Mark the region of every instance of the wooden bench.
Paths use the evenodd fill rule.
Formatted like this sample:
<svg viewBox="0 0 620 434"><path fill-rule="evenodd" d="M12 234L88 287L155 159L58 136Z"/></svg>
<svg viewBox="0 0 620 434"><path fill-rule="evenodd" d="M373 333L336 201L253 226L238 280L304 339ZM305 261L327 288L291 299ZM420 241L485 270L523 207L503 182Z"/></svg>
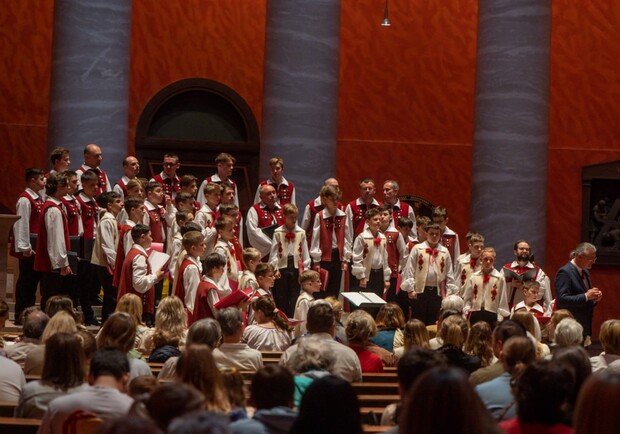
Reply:
<svg viewBox="0 0 620 434"><path fill-rule="evenodd" d="M363 382L358 383L352 383L353 388L358 395L397 395L399 392L398 384L396 383Z"/></svg>
<svg viewBox="0 0 620 434"><path fill-rule="evenodd" d="M0 417L0 432L10 434L36 434L38 429L41 424L41 420L37 419L30 419L7 417Z"/></svg>
<svg viewBox="0 0 620 434"><path fill-rule="evenodd" d="M396 373L390 372L384 372L382 373L362 373L362 382L382 382L380 383L387 382L398 382Z"/></svg>
<svg viewBox="0 0 620 434"><path fill-rule="evenodd" d="M382 433L387 431L393 428L392 426L369 425L364 425L362 426L364 434Z"/></svg>
<svg viewBox="0 0 620 434"><path fill-rule="evenodd" d="M400 401L400 395L396 394L378 395L380 394L358 394L358 399L360 403L360 407L381 407L385 408L388 404L396 403Z"/></svg>
<svg viewBox="0 0 620 434"><path fill-rule="evenodd" d="M154 376L157 377L158 375L161 371L163 367L164 363L147 362Z"/></svg>
<svg viewBox="0 0 620 434"><path fill-rule="evenodd" d="M0 401L0 417L13 417L15 409L17 405L18 404L14 402Z"/></svg>

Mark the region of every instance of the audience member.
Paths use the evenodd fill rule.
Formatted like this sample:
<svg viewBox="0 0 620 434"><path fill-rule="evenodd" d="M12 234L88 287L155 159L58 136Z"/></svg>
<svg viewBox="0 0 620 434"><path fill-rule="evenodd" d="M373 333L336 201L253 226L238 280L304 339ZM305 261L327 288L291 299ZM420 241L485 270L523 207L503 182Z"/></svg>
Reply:
<svg viewBox="0 0 620 434"><path fill-rule="evenodd" d="M58 311L49 321L41 337L41 344L31 350L26 357L24 365L24 371L26 375L41 375L43 371L45 354L45 344L47 340L57 333L66 333L75 334L78 330L73 316L65 311Z"/></svg>
<svg viewBox="0 0 620 434"><path fill-rule="evenodd" d="M173 420L167 432L169 434L229 434L228 419L222 415L208 411L197 410L177 419Z"/></svg>
<svg viewBox="0 0 620 434"><path fill-rule="evenodd" d="M620 372L620 320L611 319L604 322L601 326L599 334L599 340L604 351L599 355L591 358L592 371L597 372L608 369Z"/></svg>
<svg viewBox="0 0 620 434"><path fill-rule="evenodd" d="M252 307L256 324L248 326L244 331L242 341L246 343L251 348L261 351L285 351L291 344L291 327L281 312L277 309L273 300L270 296L263 296L258 298L252 303Z"/></svg>
<svg viewBox="0 0 620 434"><path fill-rule="evenodd" d="M401 357L414 347L422 347L420 348L430 349L428 330L423 322L417 319L410 319L405 325L403 332L404 340L402 346L395 347L395 354L397 357Z"/></svg>
<svg viewBox="0 0 620 434"><path fill-rule="evenodd" d="M583 326L573 318L565 318L559 322L555 330L555 342L559 348L568 346L581 345L583 341Z"/></svg>
<svg viewBox="0 0 620 434"><path fill-rule="evenodd" d="M361 310L356 310L349 315L346 327L346 332L349 346L356 354L360 361L362 372L383 372L383 366L382 357L375 352L369 350L370 344L369 337L376 335L377 327L373 318L368 312ZM374 345L375 349L380 349L382 352L387 353L387 360L391 359L391 353L380 347Z"/></svg>
<svg viewBox="0 0 620 434"><path fill-rule="evenodd" d="M399 305L395 303L386 303L380 308L376 318L377 334L371 337L370 341L391 353L394 352L394 339L396 332L402 330L405 325L405 317L403 312Z"/></svg>
<svg viewBox="0 0 620 434"><path fill-rule="evenodd" d="M24 387L26 383L24 373L21 367L15 362L5 357L0 356L0 401L3 401L13 403L17 403L19 399L22 388Z"/></svg>
<svg viewBox="0 0 620 434"><path fill-rule="evenodd" d="M588 353L582 346L575 345L557 348L553 353L552 360L557 363L567 366L573 371L574 377L574 386L570 394L566 410L565 424L572 426L573 422L574 411L579 393L583 385L592 373L591 365Z"/></svg>
<svg viewBox="0 0 620 434"><path fill-rule="evenodd" d="M6 346L5 350L9 358L23 367L28 353L39 346L41 337L49 321L49 317L37 307L33 306L27 308L22 312L23 336L20 341L10 346Z"/></svg>
<svg viewBox="0 0 620 434"><path fill-rule="evenodd" d="M579 395L575 412L575 419L574 430L575 434L606 434L614 432L620 425L620 412L618 412L616 406L620 399L620 373L614 370L606 370L596 375L592 375L585 383Z"/></svg>
<svg viewBox="0 0 620 434"><path fill-rule="evenodd" d="M452 315L442 321L440 334L443 344L437 351L443 354L447 358L449 366L459 367L470 373L480 368L480 358L466 354L462 349L467 339L469 331L469 324L461 315Z"/></svg>
<svg viewBox="0 0 620 434"><path fill-rule="evenodd" d="M155 318L155 327L151 335L147 335L144 339L147 350L151 348L150 355L148 361L162 363L172 356L180 356L180 351L179 347L185 345L185 341L187 336L187 316L182 302L177 296L168 296L161 301L157 310Z"/></svg>
<svg viewBox="0 0 620 434"><path fill-rule="evenodd" d="M263 360L260 351L250 348L246 343L242 343L241 339L243 335L243 319L241 311L233 306L219 311L218 318L218 322L221 328L223 341L221 345L213 351L213 356L218 366L222 366L244 370L251 370L255 371L259 369L263 366Z"/></svg>
<svg viewBox="0 0 620 434"><path fill-rule="evenodd" d="M492 342L492 330L490 325L484 321L479 321L471 326L469 335L463 349L465 353L479 358L481 363L481 368L489 366L496 361L493 351Z"/></svg>
<svg viewBox="0 0 620 434"><path fill-rule="evenodd" d="M127 293L120 298L116 306L115 312L124 312L133 317L137 325L136 330L136 335L134 348L137 349L141 347L141 344L144 337L151 329L142 321L142 300L136 294Z"/></svg>
<svg viewBox="0 0 620 434"><path fill-rule="evenodd" d="M310 384L316 379L331 375L336 359L335 355L331 352L326 340L318 337L309 336L299 340L296 351L292 355L288 362L287 366L295 376L294 379L295 386L294 401L294 406L299 407L303 394Z"/></svg>
<svg viewBox="0 0 620 434"><path fill-rule="evenodd" d="M180 383L166 383L159 386L155 389L145 403L145 408L150 416L163 431L167 429L171 421L175 418L183 418L186 414L203 408L205 397L200 391L190 384Z"/></svg>

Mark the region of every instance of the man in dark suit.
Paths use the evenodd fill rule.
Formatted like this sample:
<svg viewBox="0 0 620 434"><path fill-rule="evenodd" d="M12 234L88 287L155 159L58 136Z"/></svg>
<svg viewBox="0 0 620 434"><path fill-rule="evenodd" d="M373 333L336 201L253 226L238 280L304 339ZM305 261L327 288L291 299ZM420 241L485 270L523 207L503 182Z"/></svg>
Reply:
<svg viewBox="0 0 620 434"><path fill-rule="evenodd" d="M589 344L591 334L593 311L596 304L602 297L602 291L595 287L592 287L591 283L589 270L596 260L596 250L595 246L589 243L581 243L576 248L574 252L574 257L563 267L558 272L555 278L555 286L557 294L556 309L566 309L570 311L578 322L583 326L584 340L584 345Z"/></svg>

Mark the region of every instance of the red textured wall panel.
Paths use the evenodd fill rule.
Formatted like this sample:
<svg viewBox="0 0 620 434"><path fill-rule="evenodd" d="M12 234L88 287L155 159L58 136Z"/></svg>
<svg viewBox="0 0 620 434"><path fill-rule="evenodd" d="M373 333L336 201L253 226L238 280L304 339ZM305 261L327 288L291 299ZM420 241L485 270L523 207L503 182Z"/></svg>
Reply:
<svg viewBox="0 0 620 434"><path fill-rule="evenodd" d="M133 151L136 125L140 114L147 102L160 90L171 83L182 79L196 77L211 79L221 82L232 88L244 98L252 109L260 126L261 122L263 85L265 30L266 20L266 0L194 0L153 2L148 0L134 0L132 6L129 129L129 152Z"/></svg>
<svg viewBox="0 0 620 434"><path fill-rule="evenodd" d="M561 0L553 2L553 10L551 44L551 74L548 205L547 234L547 258L546 271L552 276L567 261L569 252L580 242L581 214L581 166L620 159L620 52L620 3L601 0L582 2ZM604 296L595 313L595 331L602 321L611 317L620 318L620 295L616 290L620 277L620 267L595 266L592 272L593 283L604 291Z"/></svg>
<svg viewBox="0 0 620 434"><path fill-rule="evenodd" d="M2 1L0 16L0 103L0 141L1 145L0 186L0 208L13 212L17 196L24 187L23 174L26 167L36 167L47 168L47 139L53 20L53 0Z"/></svg>
<svg viewBox="0 0 620 434"><path fill-rule="evenodd" d="M477 23L477 0L446 0L439 2L390 2L391 27L381 27L384 2L375 0L343 0L341 8L341 35L339 93L338 176L348 201L356 197L358 179L371 175L380 183L391 176L400 181L402 194L417 194L448 208L451 216L450 226L464 235L469 228L470 175L473 128Z"/></svg>

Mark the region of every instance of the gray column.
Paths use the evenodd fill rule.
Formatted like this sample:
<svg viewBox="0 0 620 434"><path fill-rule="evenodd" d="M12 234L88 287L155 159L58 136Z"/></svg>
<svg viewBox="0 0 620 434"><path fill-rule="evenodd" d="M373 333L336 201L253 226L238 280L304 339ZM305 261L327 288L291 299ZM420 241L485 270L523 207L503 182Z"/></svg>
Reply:
<svg viewBox="0 0 620 434"><path fill-rule="evenodd" d="M56 0L55 4L49 128L49 149L62 145L71 151L72 168L77 168L83 162L83 149L87 143L96 143L102 148L103 156L102 168L107 171L111 182L115 182L121 175L121 163L127 152L129 67L131 1L123 0Z"/></svg>
<svg viewBox="0 0 620 434"><path fill-rule="evenodd" d="M307 201L315 197L324 179L335 175L337 123L340 0L269 0L267 14L265 70L261 154L261 179L270 177L268 162L269 157L280 156L285 160L285 177L296 185L296 201L301 213Z"/></svg>
<svg viewBox="0 0 620 434"><path fill-rule="evenodd" d="M499 264L513 259L513 242L522 238L529 240L538 263L544 267L545 254L548 128L551 1L547 0L479 0L475 125L472 165L471 228L482 233L486 238L485 244L497 248Z"/></svg>

